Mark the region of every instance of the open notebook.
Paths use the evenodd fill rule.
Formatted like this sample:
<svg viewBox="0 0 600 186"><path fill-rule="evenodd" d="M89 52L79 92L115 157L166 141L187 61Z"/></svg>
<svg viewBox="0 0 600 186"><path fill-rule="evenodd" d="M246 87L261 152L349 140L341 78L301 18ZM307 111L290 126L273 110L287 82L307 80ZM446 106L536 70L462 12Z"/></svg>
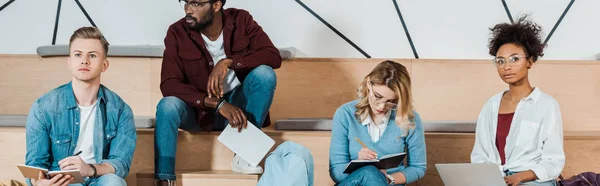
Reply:
<svg viewBox="0 0 600 186"><path fill-rule="evenodd" d="M248 121L247 127L240 132L239 133L237 128L233 128L229 125L222 131L218 138L218 140L231 150L253 166L257 166L262 160L275 143L275 141L259 129L253 124Z"/></svg>
<svg viewBox="0 0 600 186"><path fill-rule="evenodd" d="M364 166L371 165L373 165L380 169L388 169L398 167L403 161L406 156L406 152L401 152L403 153L391 154L383 156L379 159L371 160L353 160L349 163L347 164L345 170L343 172L348 174Z"/></svg>
<svg viewBox="0 0 600 186"><path fill-rule="evenodd" d="M50 171L46 169L38 167L31 166L19 164L17 166L25 178L38 179L38 175L40 171L44 173L44 175L45 173L47 178L51 178L54 176L59 174L68 175L75 178L73 182L71 183L84 183L85 181L83 177L80 173L80 170L74 170L54 171Z"/></svg>

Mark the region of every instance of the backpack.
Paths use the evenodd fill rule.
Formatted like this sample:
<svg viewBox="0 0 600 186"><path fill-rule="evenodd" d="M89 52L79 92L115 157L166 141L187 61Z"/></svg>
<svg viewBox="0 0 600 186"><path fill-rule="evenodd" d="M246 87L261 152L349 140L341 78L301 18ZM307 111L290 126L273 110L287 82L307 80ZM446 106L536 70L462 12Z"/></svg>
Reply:
<svg viewBox="0 0 600 186"><path fill-rule="evenodd" d="M293 142L287 141L280 145L272 152L267 156L265 163L265 171L258 182L257 186L314 186L314 165L313 158L309 150L303 146Z"/></svg>
<svg viewBox="0 0 600 186"><path fill-rule="evenodd" d="M592 172L585 172L577 175L567 180L560 176L560 181L558 182L560 186L600 186L600 175Z"/></svg>

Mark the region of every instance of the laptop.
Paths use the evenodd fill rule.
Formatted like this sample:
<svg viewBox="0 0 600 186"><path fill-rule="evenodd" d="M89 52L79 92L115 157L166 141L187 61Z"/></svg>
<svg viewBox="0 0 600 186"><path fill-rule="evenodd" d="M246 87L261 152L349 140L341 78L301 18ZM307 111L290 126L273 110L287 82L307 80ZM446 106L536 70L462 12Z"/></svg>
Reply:
<svg viewBox="0 0 600 186"><path fill-rule="evenodd" d="M497 164L491 163L464 163L460 164L437 164L435 165L440 175L445 186L506 186L502 173L499 168Z"/></svg>

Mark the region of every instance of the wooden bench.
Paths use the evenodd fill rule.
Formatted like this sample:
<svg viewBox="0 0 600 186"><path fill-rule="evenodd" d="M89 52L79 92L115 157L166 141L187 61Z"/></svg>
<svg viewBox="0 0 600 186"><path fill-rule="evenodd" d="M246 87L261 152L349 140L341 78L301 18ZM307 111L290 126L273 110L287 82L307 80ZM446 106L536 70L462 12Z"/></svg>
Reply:
<svg viewBox="0 0 600 186"><path fill-rule="evenodd" d="M248 184L248 177L232 174L230 164L233 153L217 141L218 132L204 133L191 133L181 131L179 135L176 168L181 171L180 176L185 173L194 180L203 179L214 180L214 175L207 175L206 171L216 170L216 176L231 176L231 179L240 179ZM434 165L438 163L452 163L469 162L474 139L474 133L425 133L428 169L424 178L418 181L416 185L443 185ZM565 142L566 164L562 175L570 175L586 171L600 172L600 159L596 158L600 151L600 132L565 132ZM328 161L330 142L330 132L320 131L303 132L295 131L275 131L271 129L265 129L265 132L275 140L277 145L287 141L293 141L307 147L313 155L315 168L315 185L334 185L328 174ZM25 150L25 128L0 127L0 147L6 149L0 157L0 171L1 179L18 179L22 177L15 165L24 162ZM138 129L138 137L137 146L132 163L131 171L127 179L128 185L137 185L141 186L152 181L152 172L154 165L154 145L153 138L154 133L152 129Z"/></svg>

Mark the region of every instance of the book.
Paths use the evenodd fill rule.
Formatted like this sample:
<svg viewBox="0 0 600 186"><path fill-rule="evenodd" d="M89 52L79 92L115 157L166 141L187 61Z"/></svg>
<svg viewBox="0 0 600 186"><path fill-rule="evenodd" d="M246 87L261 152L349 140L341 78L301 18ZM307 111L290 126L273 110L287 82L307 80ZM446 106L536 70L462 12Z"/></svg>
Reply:
<svg viewBox="0 0 600 186"><path fill-rule="evenodd" d="M248 120L247 127L240 132L238 132L238 128L232 128L231 125L227 125L225 129L221 133L218 137L218 141L219 141L243 159L253 166L257 166L262 160L272 147L274 146L275 142L272 138L267 135Z"/></svg>
<svg viewBox="0 0 600 186"><path fill-rule="evenodd" d="M59 174L68 175L75 178L73 182L70 183L84 183L85 181L79 170L68 170L54 171L50 171L46 169L38 167L19 164L17 166L20 171L25 178L38 179L39 173L40 171L44 173L48 179L49 179Z"/></svg>
<svg viewBox="0 0 600 186"><path fill-rule="evenodd" d="M374 165L376 167L380 169L388 169L398 167L403 161L407 154L404 152L401 153L393 154L383 156L379 159L369 160L353 160L347 164L344 173L348 174L362 167L370 165Z"/></svg>

